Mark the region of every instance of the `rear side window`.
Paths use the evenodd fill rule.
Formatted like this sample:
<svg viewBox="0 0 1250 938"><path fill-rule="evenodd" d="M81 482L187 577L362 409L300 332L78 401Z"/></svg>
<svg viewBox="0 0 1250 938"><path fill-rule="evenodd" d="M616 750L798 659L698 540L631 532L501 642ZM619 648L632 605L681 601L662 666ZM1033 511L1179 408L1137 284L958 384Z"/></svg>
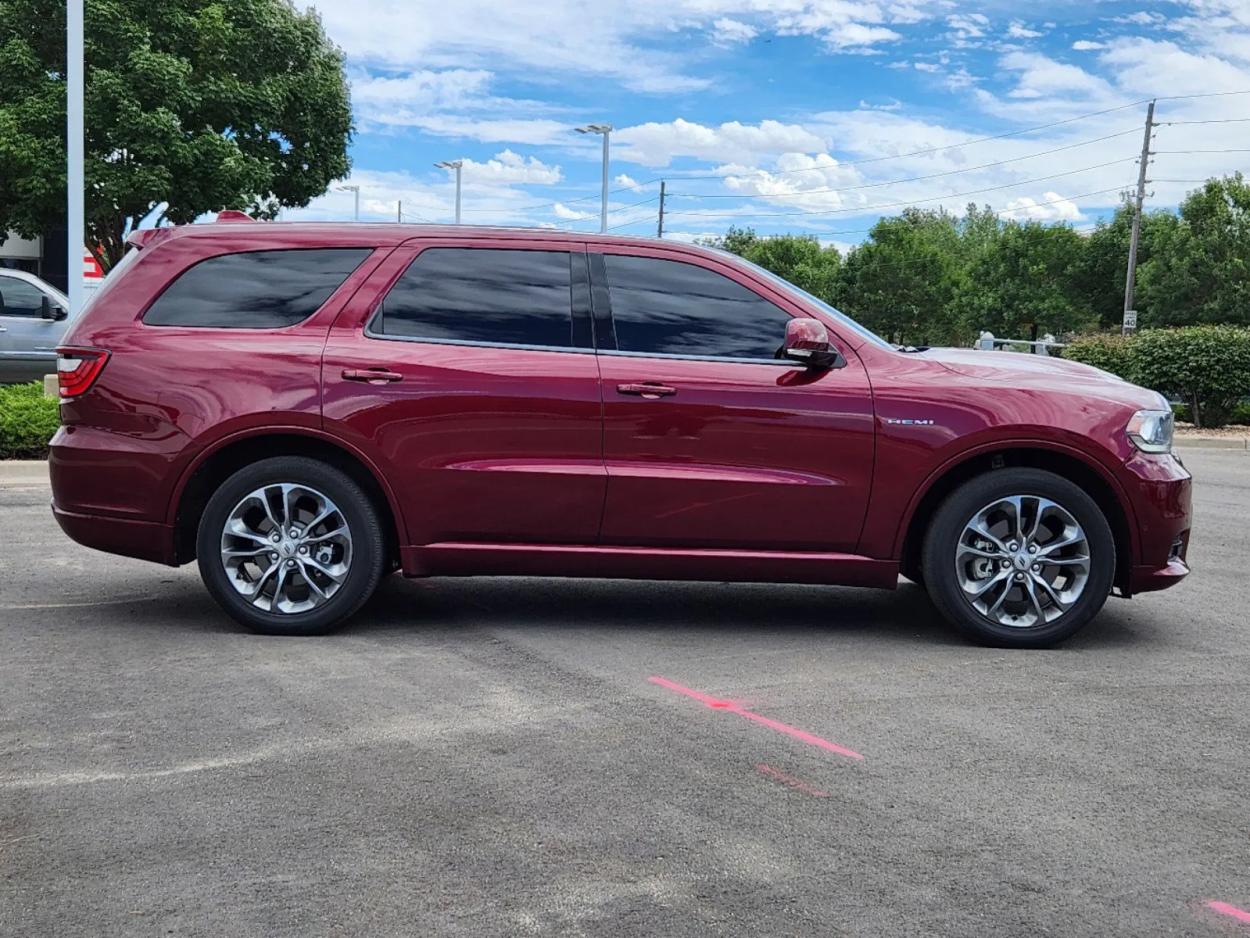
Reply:
<svg viewBox="0 0 1250 938"><path fill-rule="evenodd" d="M370 329L374 334L448 342L521 345L563 348L573 346L572 329L570 257L569 252L489 249L429 248L418 255L388 293Z"/></svg>
<svg viewBox="0 0 1250 938"><path fill-rule="evenodd" d="M279 328L297 324L315 313L371 252L370 247L260 251L212 257L189 268L161 294L142 320L148 325L261 329Z"/></svg>
<svg viewBox="0 0 1250 938"><path fill-rule="evenodd" d="M644 354L772 359L784 342L786 324L791 317L785 311L733 280L714 271L691 264L655 258L607 254L604 258L618 350Z"/></svg>

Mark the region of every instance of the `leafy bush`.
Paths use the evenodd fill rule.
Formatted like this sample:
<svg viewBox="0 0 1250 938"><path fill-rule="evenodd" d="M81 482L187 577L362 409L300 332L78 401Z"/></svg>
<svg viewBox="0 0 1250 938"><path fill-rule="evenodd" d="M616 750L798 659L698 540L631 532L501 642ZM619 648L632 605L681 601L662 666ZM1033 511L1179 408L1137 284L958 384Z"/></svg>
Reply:
<svg viewBox="0 0 1250 938"><path fill-rule="evenodd" d="M1099 367L1135 383L1181 400L1177 419L1189 421L1200 427L1216 427L1250 418L1250 408L1238 402L1250 394L1250 328L1205 325L1172 329L1145 330L1126 339L1116 335L1095 335L1080 337L1064 348L1064 357Z"/></svg>
<svg viewBox="0 0 1250 938"><path fill-rule="evenodd" d="M1227 423L1238 425L1250 425L1250 403L1243 402L1234 407Z"/></svg>
<svg viewBox="0 0 1250 938"><path fill-rule="evenodd" d="M1204 325L1169 330L1161 329L1142 331L1130 340L1131 379L1142 385L1179 398L1189 406L1194 425L1200 427L1220 427L1228 422L1240 400L1250 394L1250 328Z"/></svg>
<svg viewBox="0 0 1250 938"><path fill-rule="evenodd" d="M0 458L45 458L48 452L48 443L59 426L58 400L44 397L42 384L38 381L27 384L0 386Z"/></svg>
<svg viewBox="0 0 1250 938"><path fill-rule="evenodd" d="M1090 365L1111 373L1127 380L1134 380L1130 356L1130 341L1118 334L1095 334L1079 337L1067 345L1063 350L1063 357Z"/></svg>

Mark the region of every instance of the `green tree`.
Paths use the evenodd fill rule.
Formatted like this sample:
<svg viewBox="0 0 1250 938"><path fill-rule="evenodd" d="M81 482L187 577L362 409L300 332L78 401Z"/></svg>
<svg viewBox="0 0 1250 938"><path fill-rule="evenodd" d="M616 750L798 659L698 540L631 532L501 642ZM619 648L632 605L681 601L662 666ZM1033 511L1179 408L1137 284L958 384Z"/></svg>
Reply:
<svg viewBox="0 0 1250 938"><path fill-rule="evenodd" d="M302 206L350 169L346 148L352 134L351 111L341 52L329 42L315 13L297 11L288 0L86 0L86 239L106 269L121 257L127 228L154 211L173 223L187 223L206 212L238 207L271 218L280 206ZM31 237L65 217L65 4L59 0L0 0L0 239L9 229Z"/></svg>
<svg viewBox="0 0 1250 938"><path fill-rule="evenodd" d="M1202 188L1190 193L1180 206L1180 220L1166 230L1149 259L1139 268L1139 292L1144 304L1143 325L1183 325L1225 323L1250 325L1250 186L1239 172L1233 176L1209 180Z"/></svg>
<svg viewBox="0 0 1250 938"><path fill-rule="evenodd" d="M995 239L985 245L971 262L956 303L959 317L968 332L988 330L1001 337L1025 337L1034 324L1040 333L1063 334L1089 325L1091 318L1074 286L1073 276L1083 245L1082 237L1066 225L1049 226L1034 222L1007 222Z"/></svg>
<svg viewBox="0 0 1250 938"><path fill-rule="evenodd" d="M960 329L950 316L951 301L960 279L959 237L954 217L944 212L908 208L899 216L881 219L871 230L868 241L850 251L843 266L837 300L844 311L875 331L899 343L923 344L956 341Z"/></svg>

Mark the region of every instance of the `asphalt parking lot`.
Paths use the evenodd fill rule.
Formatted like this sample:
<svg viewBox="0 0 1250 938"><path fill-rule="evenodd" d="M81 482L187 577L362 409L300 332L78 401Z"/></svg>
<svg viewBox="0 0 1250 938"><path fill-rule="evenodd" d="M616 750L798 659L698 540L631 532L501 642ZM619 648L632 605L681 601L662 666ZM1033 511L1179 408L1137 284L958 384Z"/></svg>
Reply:
<svg viewBox="0 0 1250 938"><path fill-rule="evenodd" d="M1109 604L1098 621L1059 651L1009 652L968 646L943 625L915 586L891 593L817 587L510 580L389 581L348 631L323 639L277 639L242 634L210 602L193 567L174 570L91 552L65 539L47 511L48 487L37 473L3 475L0 499L0 935L748 935L965 936L1250 935L1234 911L1250 909L1250 453L1190 448L1183 453L1196 478L1195 573L1177 590Z"/></svg>

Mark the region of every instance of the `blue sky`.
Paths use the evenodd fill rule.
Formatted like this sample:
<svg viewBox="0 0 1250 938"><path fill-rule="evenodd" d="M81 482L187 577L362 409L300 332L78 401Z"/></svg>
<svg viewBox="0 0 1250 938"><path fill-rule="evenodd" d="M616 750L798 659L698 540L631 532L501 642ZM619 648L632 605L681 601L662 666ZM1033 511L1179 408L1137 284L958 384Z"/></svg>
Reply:
<svg viewBox="0 0 1250 938"><path fill-rule="evenodd" d="M363 218L392 219L401 200L407 221L450 221L455 197L450 175L432 163L463 158L465 222L554 226L586 231L598 229L599 141L572 130L587 121L613 124L611 226L621 233L654 234L659 178L670 191L666 231L679 239L715 234L736 223L767 232L803 232L842 246L861 241L874 220L911 204L960 212L970 199L1010 216L1090 226L1118 202L1118 192L1135 182L1146 98L1161 97L1150 205L1174 205L1203 177L1246 167L1248 152L1250 143L1250 95L1210 93L1250 91L1250 0L1187 0L1159 3L1040 0L1031 4L844 0L639 0L595 3L570 0L324 0L316 4L329 34L347 55L356 125L351 183L361 186ZM352 194L334 190L290 217L351 218Z"/></svg>

